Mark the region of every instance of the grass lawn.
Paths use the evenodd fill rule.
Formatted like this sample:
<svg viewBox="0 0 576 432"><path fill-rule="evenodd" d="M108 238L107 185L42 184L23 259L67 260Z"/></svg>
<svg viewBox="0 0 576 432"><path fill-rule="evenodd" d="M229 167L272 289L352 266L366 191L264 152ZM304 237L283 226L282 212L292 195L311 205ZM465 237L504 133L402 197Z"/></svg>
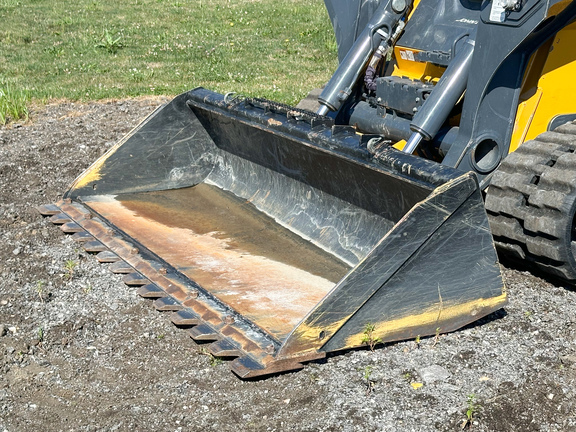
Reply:
<svg viewBox="0 0 576 432"><path fill-rule="evenodd" d="M91 0L0 0L0 124L3 117L14 117L9 107L26 104L26 99L43 102L55 98L90 100L147 95L174 95L199 85L220 92L236 91L243 94L264 97L294 105L310 90L326 82L337 65L336 45L329 19L322 0L128 0L115 2Z"/></svg>

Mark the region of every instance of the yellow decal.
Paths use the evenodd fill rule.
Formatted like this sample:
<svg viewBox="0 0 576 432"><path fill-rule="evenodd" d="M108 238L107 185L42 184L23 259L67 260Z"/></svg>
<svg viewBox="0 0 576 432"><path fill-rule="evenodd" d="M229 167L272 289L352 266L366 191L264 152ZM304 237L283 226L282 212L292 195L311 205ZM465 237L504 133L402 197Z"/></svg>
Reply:
<svg viewBox="0 0 576 432"><path fill-rule="evenodd" d="M440 302L435 305L424 312L390 320L385 320L375 324L374 337L378 337L383 341L395 340L394 335L412 333L424 335L418 329L431 328L435 329L439 327L442 332L442 323L466 316L471 317L477 316L483 310L495 310L506 303L506 293L499 296L487 299L480 299L460 304L448 305L445 303ZM357 334L349 336L346 340L346 347L361 346L365 334L361 332Z"/></svg>

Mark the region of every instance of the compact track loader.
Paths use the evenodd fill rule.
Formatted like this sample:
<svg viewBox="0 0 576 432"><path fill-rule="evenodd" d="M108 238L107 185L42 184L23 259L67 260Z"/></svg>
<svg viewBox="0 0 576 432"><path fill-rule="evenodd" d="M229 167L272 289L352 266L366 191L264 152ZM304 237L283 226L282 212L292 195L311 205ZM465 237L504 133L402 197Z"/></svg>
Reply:
<svg viewBox="0 0 576 432"><path fill-rule="evenodd" d="M576 85L576 2L552 0L326 0L338 43L339 66L315 102L315 112L260 99L221 95L199 87L179 96L146 119L74 182L60 202L39 209L98 256L143 296L155 299L156 309L173 311L172 322L187 329L194 340L208 342L212 355L234 358L230 368L244 378L297 369L305 362L325 356L327 352L452 331L503 307L506 297L494 241L501 250L571 283L576 279L574 252L576 189L576 102L573 96Z"/></svg>

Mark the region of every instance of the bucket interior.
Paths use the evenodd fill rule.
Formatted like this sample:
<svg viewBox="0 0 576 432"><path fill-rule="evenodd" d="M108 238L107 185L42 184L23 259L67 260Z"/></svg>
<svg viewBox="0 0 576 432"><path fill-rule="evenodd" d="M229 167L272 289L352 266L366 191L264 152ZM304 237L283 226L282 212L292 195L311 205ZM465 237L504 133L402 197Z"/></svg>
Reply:
<svg viewBox="0 0 576 432"><path fill-rule="evenodd" d="M194 140L186 142L186 150L196 171L188 178L196 178L201 171L203 180L171 189L141 191L144 181L138 183L132 193L129 182L118 180L118 191L114 191L112 179L119 178L121 169L112 155L107 156L111 174L106 177L106 166L99 164L106 191L80 194L79 199L108 222L146 248L219 300L282 342L297 325L343 277L365 258L376 245L413 206L427 197L432 189L363 161L334 152L297 137L271 131L247 121L227 118L225 114L186 107L194 128ZM153 119L116 150L118 161L128 154L135 159L142 158L138 177L146 179L146 170L157 176L147 158L146 127L153 128L156 139L163 142L171 141L158 130L162 121ZM180 159L178 170L185 169Z"/></svg>
<svg viewBox="0 0 576 432"><path fill-rule="evenodd" d="M115 226L230 307L276 337L283 339L296 325L350 269L349 265L275 222L268 216L256 210L252 204L212 185L202 184L193 187L174 190L112 196L92 196L84 202Z"/></svg>

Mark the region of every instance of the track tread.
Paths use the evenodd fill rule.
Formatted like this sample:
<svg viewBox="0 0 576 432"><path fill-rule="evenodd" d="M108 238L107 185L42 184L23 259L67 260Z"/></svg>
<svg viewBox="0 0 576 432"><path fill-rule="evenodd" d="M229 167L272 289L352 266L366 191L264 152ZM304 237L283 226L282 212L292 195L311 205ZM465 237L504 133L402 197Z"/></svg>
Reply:
<svg viewBox="0 0 576 432"><path fill-rule="evenodd" d="M575 245L573 240L574 220L576 209L576 122L570 122L559 127L553 131L543 133L533 140L525 143L517 150L505 159L494 175L486 196L486 208L497 248L503 254L535 265L543 271L572 283L576 283L576 262L574 256Z"/></svg>

